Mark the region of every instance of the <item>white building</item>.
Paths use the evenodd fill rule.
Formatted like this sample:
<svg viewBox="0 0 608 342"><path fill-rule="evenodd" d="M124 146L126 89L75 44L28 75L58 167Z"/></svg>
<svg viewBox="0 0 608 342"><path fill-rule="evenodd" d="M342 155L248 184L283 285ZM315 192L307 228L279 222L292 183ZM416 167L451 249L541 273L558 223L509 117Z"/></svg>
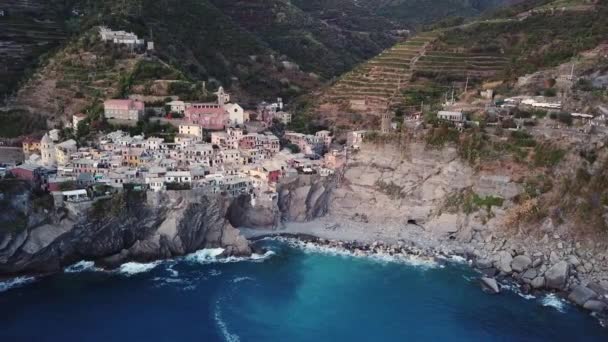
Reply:
<svg viewBox="0 0 608 342"><path fill-rule="evenodd" d="M72 126L75 134L76 132L77 134L78 126L79 124L86 119L86 115L85 115L81 113L76 113L78 114L74 114L72 118Z"/></svg>
<svg viewBox="0 0 608 342"><path fill-rule="evenodd" d="M41 158L42 164L46 166L52 166L56 164L55 149L55 145L48 133L43 136L41 140L41 148L40 146Z"/></svg>
<svg viewBox="0 0 608 342"><path fill-rule="evenodd" d="M166 103L166 105L170 107L170 112L184 114L187 105L184 101L180 101L177 100L173 101Z"/></svg>
<svg viewBox="0 0 608 342"><path fill-rule="evenodd" d="M180 124L178 128L179 130L179 134L192 136L197 138L199 140L203 138L203 129L200 125L184 123L185 124Z"/></svg>
<svg viewBox="0 0 608 342"><path fill-rule="evenodd" d="M241 125L245 122L245 117L243 108L239 105L237 104L232 103L224 105L224 108L229 115L230 124L233 125Z"/></svg>
<svg viewBox="0 0 608 342"><path fill-rule="evenodd" d="M144 45L144 40L138 38L138 36L131 32L121 31L114 31L106 27L102 26L98 28L99 30L102 41L108 41L112 42L116 44L123 44L131 46L139 46Z"/></svg>
<svg viewBox="0 0 608 342"><path fill-rule="evenodd" d="M189 183L192 181L192 177L190 172L188 171L168 171L165 176L164 178L166 183Z"/></svg>
<svg viewBox="0 0 608 342"><path fill-rule="evenodd" d="M453 122L463 122L464 120L464 116L462 112L448 111L439 111L437 115L438 119Z"/></svg>

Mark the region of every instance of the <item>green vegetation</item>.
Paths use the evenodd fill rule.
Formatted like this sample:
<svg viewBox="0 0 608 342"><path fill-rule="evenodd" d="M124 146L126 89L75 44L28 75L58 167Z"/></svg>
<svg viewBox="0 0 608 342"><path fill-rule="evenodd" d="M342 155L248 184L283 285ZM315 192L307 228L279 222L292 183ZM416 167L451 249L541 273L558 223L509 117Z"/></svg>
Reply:
<svg viewBox="0 0 608 342"><path fill-rule="evenodd" d="M380 179L376 181L374 185L377 187L379 191L385 194L391 198L392 199L400 199L405 197L405 196L402 191L403 191L403 187L396 184L392 181L388 182L386 182Z"/></svg>
<svg viewBox="0 0 608 342"><path fill-rule="evenodd" d="M0 136L2 137L13 138L47 129L46 120L42 116L31 114L27 111L15 110L9 111L0 111Z"/></svg>
<svg viewBox="0 0 608 342"><path fill-rule="evenodd" d="M478 211L484 208L488 214L491 214L492 207L503 207L504 199L500 197L490 196L481 197L470 189L463 189L465 190L455 192L448 195L443 205L443 209L450 213L462 212L466 214L470 214Z"/></svg>
<svg viewBox="0 0 608 342"><path fill-rule="evenodd" d="M440 124L439 127L432 127L428 132L426 138L426 142L428 146L435 148L440 148L444 146L448 143L454 143L458 142L459 138L459 132L454 128L446 124Z"/></svg>
<svg viewBox="0 0 608 342"><path fill-rule="evenodd" d="M534 150L534 166L539 167L553 167L557 165L562 159L567 152L549 143L537 144Z"/></svg>
<svg viewBox="0 0 608 342"><path fill-rule="evenodd" d="M596 10L588 12L565 12L554 15L548 14L536 14L524 20L496 20L492 19L488 22L481 21L475 24L450 30L440 40L445 50L458 46L467 48L470 52L485 51L492 47L496 51L502 51L509 59L508 66L505 71L505 76L509 78L536 71L540 68L552 67L564 62L582 51L594 48L608 35L608 23L605 19L608 9L605 5L597 4ZM547 90L550 96L554 90Z"/></svg>

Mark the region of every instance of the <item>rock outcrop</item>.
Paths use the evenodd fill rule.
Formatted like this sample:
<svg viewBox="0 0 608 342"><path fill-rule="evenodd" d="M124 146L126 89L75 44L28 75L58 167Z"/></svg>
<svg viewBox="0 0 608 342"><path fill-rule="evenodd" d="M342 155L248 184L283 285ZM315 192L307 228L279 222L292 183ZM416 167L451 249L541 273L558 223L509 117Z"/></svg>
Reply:
<svg viewBox="0 0 608 342"><path fill-rule="evenodd" d="M67 217L56 213L48 215L52 222L34 227L28 227L18 232L3 232L0 236L0 275L10 275L28 273L43 273L59 271L64 267L80 260L91 260L108 267L113 267L130 260L143 262L187 254L200 249L222 247L227 255L248 255L252 253L248 242L225 218L229 200L221 197L208 197L195 191L168 191L163 193L143 192L125 192L107 200L98 201L78 217Z"/></svg>
<svg viewBox="0 0 608 342"><path fill-rule="evenodd" d="M297 177L283 181L278 187L279 196L278 201L278 207L282 215L282 221L301 222L309 221L325 215L328 211L332 197L332 192L335 187L335 177L327 177L309 176L302 175Z"/></svg>

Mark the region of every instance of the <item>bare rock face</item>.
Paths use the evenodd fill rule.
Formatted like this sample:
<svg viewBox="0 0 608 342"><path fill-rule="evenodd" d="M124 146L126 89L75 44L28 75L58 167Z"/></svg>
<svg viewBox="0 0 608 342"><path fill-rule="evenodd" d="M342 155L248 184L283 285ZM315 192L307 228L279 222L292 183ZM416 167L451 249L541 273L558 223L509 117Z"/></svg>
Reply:
<svg viewBox="0 0 608 342"><path fill-rule="evenodd" d="M232 201L229 208L228 207L227 217L230 223L236 227L259 228L277 228L280 224L281 216L276 201L267 201L254 200L248 195L244 195Z"/></svg>
<svg viewBox="0 0 608 342"><path fill-rule="evenodd" d="M282 215L282 221L304 222L325 215L328 211L330 201L333 190L335 186L335 180L332 178L325 178L314 176L302 176L302 175L290 180L287 180L279 185L279 192L278 207Z"/></svg>
<svg viewBox="0 0 608 342"><path fill-rule="evenodd" d="M4 237L0 251L0 275L10 275L28 273L55 272L70 264L82 260L93 260L106 267L113 267L130 260L143 262L182 255L204 248L225 248L225 255L248 255L252 253L248 242L225 218L229 202L223 197L208 197L195 191L170 191L162 193L136 193L126 192L107 201L96 205L82 214L78 220L63 219L53 223L30 228L6 241Z"/></svg>

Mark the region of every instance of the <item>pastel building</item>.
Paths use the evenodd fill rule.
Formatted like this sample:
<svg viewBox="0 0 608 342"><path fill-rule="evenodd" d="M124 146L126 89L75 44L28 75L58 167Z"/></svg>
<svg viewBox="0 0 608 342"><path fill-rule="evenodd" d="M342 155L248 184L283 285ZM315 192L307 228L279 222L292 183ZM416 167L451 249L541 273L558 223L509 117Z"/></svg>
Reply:
<svg viewBox="0 0 608 342"><path fill-rule="evenodd" d="M133 121L137 121L141 119L144 115L145 109L145 104L140 101L128 99L120 99L116 100L108 100L104 102L104 114L107 119L115 119Z"/></svg>
<svg viewBox="0 0 608 342"><path fill-rule="evenodd" d="M186 107L185 114L185 118L188 123L198 125L205 129L214 130L223 130L229 121L229 117L223 107L215 103L193 103Z"/></svg>

